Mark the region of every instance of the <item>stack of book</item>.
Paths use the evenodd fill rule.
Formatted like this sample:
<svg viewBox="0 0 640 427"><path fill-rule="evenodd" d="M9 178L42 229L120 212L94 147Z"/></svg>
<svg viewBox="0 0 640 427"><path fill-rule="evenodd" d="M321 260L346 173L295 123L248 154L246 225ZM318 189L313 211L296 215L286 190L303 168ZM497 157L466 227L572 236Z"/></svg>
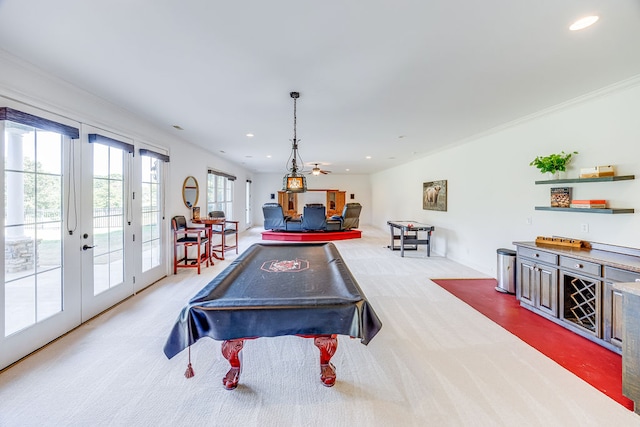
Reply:
<svg viewBox="0 0 640 427"><path fill-rule="evenodd" d="M587 200L575 200L575 199L571 201L570 207L573 208L596 209L602 209L606 208L606 200L595 200L591 199Z"/></svg>

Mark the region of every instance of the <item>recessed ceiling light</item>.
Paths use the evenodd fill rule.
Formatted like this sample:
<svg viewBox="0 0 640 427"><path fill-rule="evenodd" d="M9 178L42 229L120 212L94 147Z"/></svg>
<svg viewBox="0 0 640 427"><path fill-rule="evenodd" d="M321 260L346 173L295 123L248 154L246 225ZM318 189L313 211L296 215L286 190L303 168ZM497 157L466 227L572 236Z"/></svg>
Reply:
<svg viewBox="0 0 640 427"><path fill-rule="evenodd" d="M246 136L250 138L254 136L255 135L251 133L247 133Z"/></svg>
<svg viewBox="0 0 640 427"><path fill-rule="evenodd" d="M348 172L351 170L347 168L347 169L344 170Z"/></svg>
<svg viewBox="0 0 640 427"><path fill-rule="evenodd" d="M587 16L580 19L574 22L569 28L572 32L573 31L581 30L590 26L597 22L599 18L598 16L593 15L591 16Z"/></svg>
<svg viewBox="0 0 640 427"><path fill-rule="evenodd" d="M172 127L178 130L184 130L181 126L177 125L173 125Z"/></svg>
<svg viewBox="0 0 640 427"><path fill-rule="evenodd" d="M369 156L364 157L367 159L371 159L373 157Z"/></svg>
<svg viewBox="0 0 640 427"><path fill-rule="evenodd" d="M265 156L268 158L272 158L272 156L270 155Z"/></svg>

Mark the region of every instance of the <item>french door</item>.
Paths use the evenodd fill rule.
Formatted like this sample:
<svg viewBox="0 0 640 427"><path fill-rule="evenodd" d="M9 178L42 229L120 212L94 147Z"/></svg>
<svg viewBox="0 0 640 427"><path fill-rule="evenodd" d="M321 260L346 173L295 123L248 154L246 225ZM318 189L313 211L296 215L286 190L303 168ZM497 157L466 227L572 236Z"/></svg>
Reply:
<svg viewBox="0 0 640 427"><path fill-rule="evenodd" d="M20 110L4 107L0 108L0 138L4 168L1 189L4 201L4 214L2 218L3 237L0 241L4 254L1 272L3 279L0 291L0 369L33 351L80 324L80 250L74 228L77 217L65 207L74 203L71 189L76 178L71 171L78 142L79 124L47 114L34 116L22 105Z"/></svg>
<svg viewBox="0 0 640 427"><path fill-rule="evenodd" d="M134 187L134 195L138 195L134 200L134 212L141 212L136 216L140 218L139 225L135 230L134 241L136 252L139 256L136 263L140 268L136 275L133 291L137 291L165 276L167 267L166 263L167 257L166 253L168 246L166 242L168 227L165 212L166 164L169 160L168 156L160 152L157 148L140 143L136 164L140 166L133 169L140 174L133 180L139 184L139 188Z"/></svg>
<svg viewBox="0 0 640 427"><path fill-rule="evenodd" d="M0 370L18 360L166 275L167 269L167 230L164 212L164 191L167 156L139 142L139 155L134 157L134 143L129 138L40 111L20 104L14 109L0 105L0 144L4 170L0 177L0 187L4 201L4 215L0 218L3 235L0 242L5 255L1 262L0 312Z"/></svg>
<svg viewBox="0 0 640 427"><path fill-rule="evenodd" d="M82 163L82 209L83 215L80 221L81 238L82 286L82 322L87 320L133 294L134 260L133 230L134 225L132 199L133 194L131 184L134 147L132 142L126 138L103 130L85 126L83 130Z"/></svg>

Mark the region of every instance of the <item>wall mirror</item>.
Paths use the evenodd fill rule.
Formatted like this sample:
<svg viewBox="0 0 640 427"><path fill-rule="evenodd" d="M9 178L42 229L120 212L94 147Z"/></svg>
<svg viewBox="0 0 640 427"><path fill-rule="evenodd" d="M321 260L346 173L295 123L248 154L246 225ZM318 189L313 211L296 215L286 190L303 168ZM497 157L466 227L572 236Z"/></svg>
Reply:
<svg viewBox="0 0 640 427"><path fill-rule="evenodd" d="M185 180L183 184L182 194L184 203L190 209L197 205L199 193L199 188L197 180L192 176L188 176Z"/></svg>

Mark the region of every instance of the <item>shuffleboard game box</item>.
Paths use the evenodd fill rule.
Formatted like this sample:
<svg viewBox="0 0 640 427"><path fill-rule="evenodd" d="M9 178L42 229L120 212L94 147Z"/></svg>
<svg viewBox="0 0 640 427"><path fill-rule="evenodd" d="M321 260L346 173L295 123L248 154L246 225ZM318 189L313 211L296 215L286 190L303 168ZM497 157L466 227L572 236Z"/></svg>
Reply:
<svg viewBox="0 0 640 427"><path fill-rule="evenodd" d="M572 187L556 187L551 189L551 207L569 208L571 203L572 193Z"/></svg>

